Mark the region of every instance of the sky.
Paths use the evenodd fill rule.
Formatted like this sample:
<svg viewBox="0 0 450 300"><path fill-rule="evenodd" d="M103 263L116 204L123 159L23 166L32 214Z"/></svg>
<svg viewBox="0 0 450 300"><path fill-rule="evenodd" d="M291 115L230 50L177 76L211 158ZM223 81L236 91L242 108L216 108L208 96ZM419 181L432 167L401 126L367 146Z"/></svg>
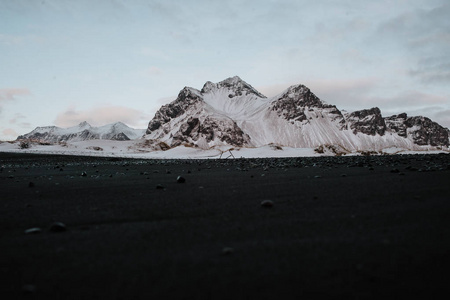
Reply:
<svg viewBox="0 0 450 300"><path fill-rule="evenodd" d="M450 12L450 1L446 0L304 0L230 0L135 1L127 0L70 1L66 0L0 0L0 140L11 140L40 126L70 127L87 120L93 127L120 121L134 128L145 128L161 106L174 100L181 89L186 86L201 89L206 81L218 82L236 75L267 96L274 96L293 84L304 84L322 100L348 111L379 107L385 116L406 112L409 116L422 115L428 117L445 127L450 127Z"/></svg>

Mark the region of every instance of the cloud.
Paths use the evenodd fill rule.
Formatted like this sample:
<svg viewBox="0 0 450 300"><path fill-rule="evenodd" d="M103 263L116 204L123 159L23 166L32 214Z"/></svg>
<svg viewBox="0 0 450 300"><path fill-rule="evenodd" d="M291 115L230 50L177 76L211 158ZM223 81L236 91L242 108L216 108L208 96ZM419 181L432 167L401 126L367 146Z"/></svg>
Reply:
<svg viewBox="0 0 450 300"><path fill-rule="evenodd" d="M75 107L70 107L66 110L58 114L54 122L55 125L62 127L69 127L74 126L84 121L86 121L95 127L120 121L130 126L135 127L142 128L146 127L150 119L150 117L146 113L130 108L122 106L103 106L101 107L97 107L87 110L79 110Z"/></svg>
<svg viewBox="0 0 450 300"><path fill-rule="evenodd" d="M450 58L448 59L444 57L438 57L436 58L430 58L420 59L416 68L409 71L409 74L414 77L419 77L420 80L425 83L450 83Z"/></svg>
<svg viewBox="0 0 450 300"><path fill-rule="evenodd" d="M2 135L8 138L13 138L11 139L15 138L14 139L18 136L20 135L13 129L11 128L7 128L1 131Z"/></svg>
<svg viewBox="0 0 450 300"><path fill-rule="evenodd" d="M16 97L21 96L25 96L30 95L30 91L28 89L22 88L3 88L5 89L0 89L0 115L2 112L4 103L17 100L16 99Z"/></svg>
<svg viewBox="0 0 450 300"><path fill-rule="evenodd" d="M431 9L420 9L410 10L388 20L380 25L374 39L377 43L385 45L390 43L399 46L405 54L411 63L408 74L424 83L431 84L440 84L450 82L450 33L450 4L446 3Z"/></svg>
<svg viewBox="0 0 450 300"><path fill-rule="evenodd" d="M11 124L15 124L19 122L18 121L26 118L25 116L19 113L16 113L13 118L9 120L10 125Z"/></svg>
<svg viewBox="0 0 450 300"><path fill-rule="evenodd" d="M0 89L0 104L3 102L13 100L18 96L24 96L29 95L31 94L29 90L25 88L3 88L5 89Z"/></svg>
<svg viewBox="0 0 450 300"><path fill-rule="evenodd" d="M157 76L163 74L163 71L159 68L155 66L151 66L147 71L147 73L151 76Z"/></svg>
<svg viewBox="0 0 450 300"><path fill-rule="evenodd" d="M450 109L442 110L441 108L439 111L434 114L434 118L433 120L437 122L443 126L450 128Z"/></svg>

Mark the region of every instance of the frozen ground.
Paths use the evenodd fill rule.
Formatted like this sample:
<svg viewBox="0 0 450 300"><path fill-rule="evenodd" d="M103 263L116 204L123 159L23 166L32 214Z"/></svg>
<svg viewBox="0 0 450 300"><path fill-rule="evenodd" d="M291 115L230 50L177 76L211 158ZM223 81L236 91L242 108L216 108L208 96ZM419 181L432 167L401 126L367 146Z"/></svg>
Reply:
<svg viewBox="0 0 450 300"><path fill-rule="evenodd" d="M109 157L146 158L151 159L155 158L168 159L174 158L185 159L192 159L225 158L229 157L242 158L277 157L301 157L324 156L332 156L336 155L331 148L324 147L321 154L311 148L300 148L284 147L273 145L268 145L256 148L234 148L230 146L205 150L197 148L181 146L164 151L160 150L156 151L142 145L139 140L123 141L99 140L90 140L63 144L49 145L31 144L29 148L22 149L19 142L0 142L0 152L21 153L58 154L67 155ZM449 148L439 150L433 147L423 146L421 151L415 151L394 147L383 149L381 154L412 154L416 153L425 154L450 153ZM352 153L345 153L345 155L358 155L362 152L354 152Z"/></svg>

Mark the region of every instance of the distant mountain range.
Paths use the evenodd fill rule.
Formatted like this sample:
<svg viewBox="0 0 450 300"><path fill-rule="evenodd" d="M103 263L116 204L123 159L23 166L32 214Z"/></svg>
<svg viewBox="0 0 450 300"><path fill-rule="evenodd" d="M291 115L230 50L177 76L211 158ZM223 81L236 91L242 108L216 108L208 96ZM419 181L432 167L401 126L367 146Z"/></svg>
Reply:
<svg viewBox="0 0 450 300"><path fill-rule="evenodd" d="M108 140L115 140L120 141L137 139L137 138L142 137L145 132L145 129L134 129L129 127L123 123L119 122L98 127L93 127L85 121L76 126L68 128L62 128L54 126L38 127L29 133L22 135L17 138L19 140L28 140L40 142L54 143L63 142L73 142L97 139Z"/></svg>
<svg viewBox="0 0 450 300"><path fill-rule="evenodd" d="M18 137L18 140L26 139L51 143L89 140L96 139L121 140L144 140L147 145L165 144L165 148L183 145L206 149L223 146L244 147L258 147L270 144L300 148L314 148L325 145L331 145L350 151L380 150L384 148L395 147L414 150L425 146L438 147L449 147L449 130L423 116L409 116L405 113L386 117L382 116L380 109L376 107L352 112L341 111L336 106L323 102L304 85L293 85L274 97L268 98L240 78L235 76L216 83L206 82L201 90L189 87L183 88L174 101L161 107L150 121L147 130L133 129L120 122L99 127L93 127L84 121L77 126L65 129L53 126L47 127L39 127L27 134Z"/></svg>

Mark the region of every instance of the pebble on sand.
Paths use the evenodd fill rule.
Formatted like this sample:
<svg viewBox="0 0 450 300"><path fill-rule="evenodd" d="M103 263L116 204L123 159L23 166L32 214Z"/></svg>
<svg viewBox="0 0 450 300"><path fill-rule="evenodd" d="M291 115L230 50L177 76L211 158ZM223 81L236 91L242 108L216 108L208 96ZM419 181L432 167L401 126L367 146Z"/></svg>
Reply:
<svg viewBox="0 0 450 300"><path fill-rule="evenodd" d="M60 222L55 222L50 226L49 231L54 232L63 232L67 230L67 229L66 225Z"/></svg>
<svg viewBox="0 0 450 300"><path fill-rule="evenodd" d="M234 251L234 249L230 247L226 247L222 249L222 254L225 255L229 255L233 253Z"/></svg>
<svg viewBox="0 0 450 300"><path fill-rule="evenodd" d="M22 286L22 289L24 293L29 294L36 292L36 286L31 284L26 284Z"/></svg>
<svg viewBox="0 0 450 300"><path fill-rule="evenodd" d="M274 204L273 201L269 200L264 200L261 202L261 206L264 207L269 208L273 207Z"/></svg>
<svg viewBox="0 0 450 300"><path fill-rule="evenodd" d="M184 177L180 176L177 177L177 182L180 183L184 183L186 181Z"/></svg>
<svg viewBox="0 0 450 300"><path fill-rule="evenodd" d="M24 231L25 234L36 234L41 232L42 231L41 228L35 227L34 228L30 228Z"/></svg>

